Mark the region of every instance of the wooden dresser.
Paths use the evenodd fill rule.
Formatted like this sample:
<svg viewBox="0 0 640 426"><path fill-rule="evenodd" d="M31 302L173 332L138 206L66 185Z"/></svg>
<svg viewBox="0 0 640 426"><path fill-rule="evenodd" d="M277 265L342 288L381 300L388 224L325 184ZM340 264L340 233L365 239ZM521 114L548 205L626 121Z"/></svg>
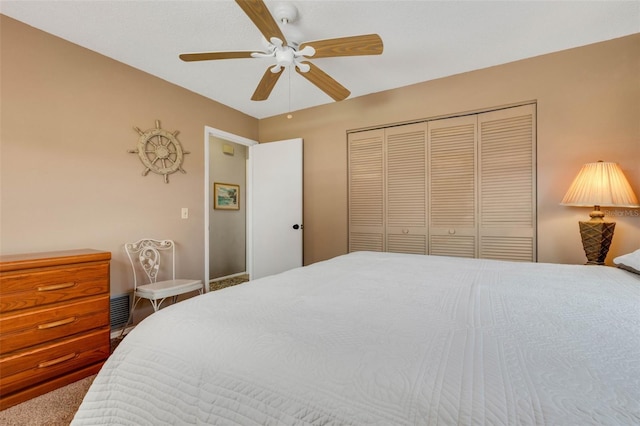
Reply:
<svg viewBox="0 0 640 426"><path fill-rule="evenodd" d="M0 409L4 409L90 375L97 373L110 353L110 334L109 305L110 301L109 268L111 253L88 249L0 256Z"/></svg>

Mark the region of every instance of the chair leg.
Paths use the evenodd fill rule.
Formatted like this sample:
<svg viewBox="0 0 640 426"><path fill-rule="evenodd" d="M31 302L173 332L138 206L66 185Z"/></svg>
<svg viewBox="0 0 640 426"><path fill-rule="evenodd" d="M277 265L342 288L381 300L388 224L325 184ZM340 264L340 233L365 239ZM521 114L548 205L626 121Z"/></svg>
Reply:
<svg viewBox="0 0 640 426"><path fill-rule="evenodd" d="M150 299L150 301L154 310L154 313L158 311L160 307L160 305L164 299L163 299L158 302L158 300L156 299Z"/></svg>
<svg viewBox="0 0 640 426"><path fill-rule="evenodd" d="M129 316L126 323L122 329L120 334L118 338L120 339L122 338L127 327L132 320L134 311L137 305L143 298L136 296L134 291L133 301ZM158 311L166 298L158 300L159 299L149 299L154 311L154 313ZM175 295L177 296L172 296L172 303L174 304L177 302L179 295ZM198 292L201 296L203 293L203 288L199 288Z"/></svg>

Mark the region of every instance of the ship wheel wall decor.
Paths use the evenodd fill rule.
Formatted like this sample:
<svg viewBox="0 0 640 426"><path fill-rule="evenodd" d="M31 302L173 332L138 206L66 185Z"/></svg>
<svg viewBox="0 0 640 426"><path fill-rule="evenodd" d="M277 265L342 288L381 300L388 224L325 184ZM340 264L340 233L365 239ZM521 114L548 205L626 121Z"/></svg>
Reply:
<svg viewBox="0 0 640 426"><path fill-rule="evenodd" d="M127 151L130 153L137 153L145 168L141 175L146 176L150 171L157 174L163 175L165 183L169 183L169 175L178 171L186 173L182 166L185 154L191 153L183 149L177 137L179 131L169 132L161 128L159 119L155 121L156 128L143 131L136 127L133 128L139 135L136 149Z"/></svg>

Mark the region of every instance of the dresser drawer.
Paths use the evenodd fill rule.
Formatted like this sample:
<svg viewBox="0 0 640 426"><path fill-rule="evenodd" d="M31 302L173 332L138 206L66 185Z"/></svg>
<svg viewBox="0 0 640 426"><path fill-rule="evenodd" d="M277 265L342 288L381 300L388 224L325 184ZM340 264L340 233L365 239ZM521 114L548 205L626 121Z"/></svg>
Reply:
<svg viewBox="0 0 640 426"><path fill-rule="evenodd" d="M31 309L27 311L15 311L8 314L0 314L0 353L4 354L25 348L93 329L102 328L109 325L109 295L103 295L73 302L60 303L35 310Z"/></svg>
<svg viewBox="0 0 640 426"><path fill-rule="evenodd" d="M2 273L0 277L0 287L2 295L0 302L0 311L4 313L11 311L23 309L84 297L109 293L109 262L96 262L63 267L54 267L35 270L26 270Z"/></svg>
<svg viewBox="0 0 640 426"><path fill-rule="evenodd" d="M0 357L0 393L3 397L11 393L21 389L89 365L104 361L109 354L110 346L109 339L110 331L106 328L56 342L48 346L16 352Z"/></svg>

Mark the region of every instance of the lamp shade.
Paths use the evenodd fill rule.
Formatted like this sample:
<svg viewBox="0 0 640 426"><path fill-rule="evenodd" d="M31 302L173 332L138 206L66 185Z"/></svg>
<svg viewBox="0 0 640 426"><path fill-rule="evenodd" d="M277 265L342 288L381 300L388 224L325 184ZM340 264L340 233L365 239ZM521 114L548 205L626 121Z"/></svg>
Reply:
<svg viewBox="0 0 640 426"><path fill-rule="evenodd" d="M620 207L640 207L638 200L631 187L617 163L601 161L597 162L585 164L577 175L563 199L561 205L590 207L597 206Z"/></svg>

